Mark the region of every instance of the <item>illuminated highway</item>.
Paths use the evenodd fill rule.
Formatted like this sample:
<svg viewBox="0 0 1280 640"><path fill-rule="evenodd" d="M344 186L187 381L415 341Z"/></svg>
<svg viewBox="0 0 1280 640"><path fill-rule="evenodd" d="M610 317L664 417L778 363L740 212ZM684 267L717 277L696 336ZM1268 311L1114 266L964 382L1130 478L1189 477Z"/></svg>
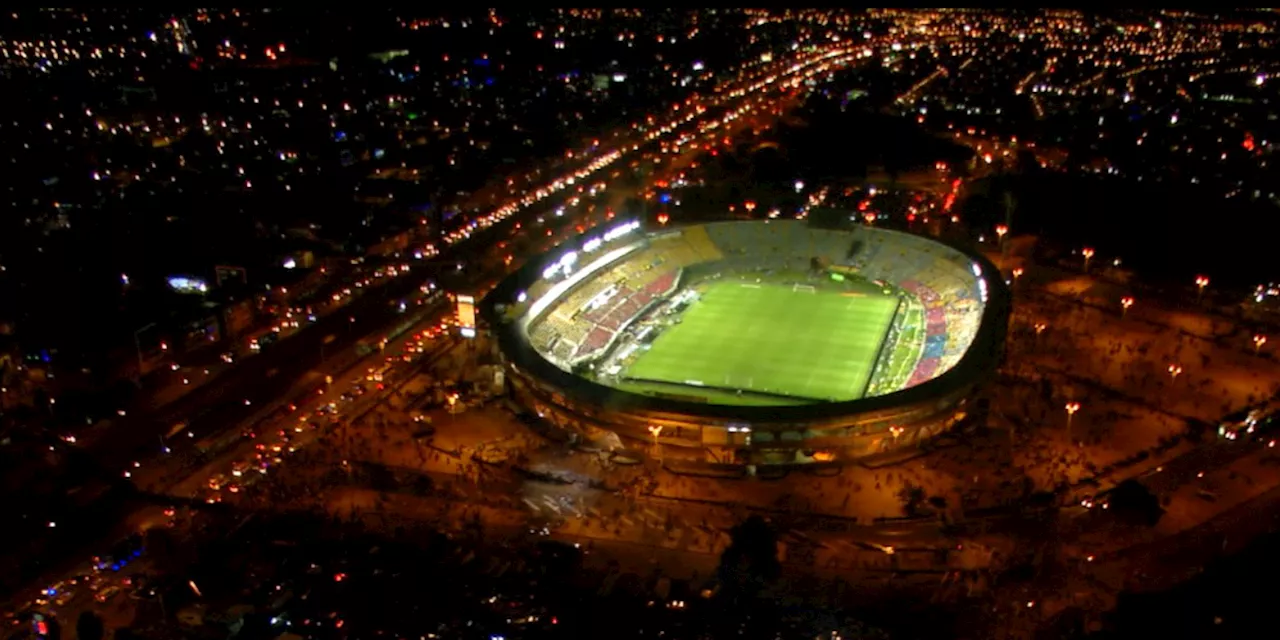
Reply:
<svg viewBox="0 0 1280 640"><path fill-rule="evenodd" d="M349 352L359 340L390 330L407 319L398 302L419 295L427 281L439 279L452 261L474 264L476 247L494 260L497 256L489 248L505 237L520 237L535 223L522 214L544 214L563 207L580 216L583 198L605 199L605 209L633 194L594 186L605 169L637 156L647 160L660 156L665 144L667 153L662 159L667 169L691 163L717 140L723 145L745 116L761 113L780 114L773 101L789 96L811 78L866 55L865 51L834 46L767 63L754 64L738 79L721 84L709 97L694 96L677 106L668 118L651 118L611 137L611 147L596 145L594 155L578 154L576 170L541 186L510 194L509 199L442 238L447 248L433 262L437 268L424 268L409 260L410 272L367 292L342 311L328 315L171 404L158 416L130 416L83 438L103 467L129 472L169 448L168 456L182 456L186 448L243 422L263 418L263 407L287 404L292 389L317 384L355 363ZM462 287L483 290L484 281L498 277L505 264L490 262L484 273L464 272ZM436 323L447 308L438 299L423 317L424 324ZM568 224L558 234L548 233L548 242L563 241L575 228ZM163 440L181 424L186 439Z"/></svg>

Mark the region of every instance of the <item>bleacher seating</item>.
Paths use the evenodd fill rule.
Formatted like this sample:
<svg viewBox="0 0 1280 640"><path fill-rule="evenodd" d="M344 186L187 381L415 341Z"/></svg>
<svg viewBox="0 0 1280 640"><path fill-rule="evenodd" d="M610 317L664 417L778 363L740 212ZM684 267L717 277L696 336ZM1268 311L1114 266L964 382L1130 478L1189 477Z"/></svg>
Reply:
<svg viewBox="0 0 1280 640"><path fill-rule="evenodd" d="M597 327L592 329L578 347L573 356L575 359L583 357L606 346L612 338L614 333L605 329Z"/></svg>
<svg viewBox="0 0 1280 640"><path fill-rule="evenodd" d="M686 265L717 260L723 257L722 252L710 238L705 227L700 226L685 230L682 235L693 252L694 260L682 265Z"/></svg>

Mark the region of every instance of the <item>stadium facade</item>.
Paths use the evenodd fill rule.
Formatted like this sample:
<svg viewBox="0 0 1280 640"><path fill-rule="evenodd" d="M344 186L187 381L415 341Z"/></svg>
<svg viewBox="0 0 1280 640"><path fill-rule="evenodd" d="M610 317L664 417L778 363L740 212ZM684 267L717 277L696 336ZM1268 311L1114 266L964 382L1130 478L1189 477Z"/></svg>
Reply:
<svg viewBox="0 0 1280 640"><path fill-rule="evenodd" d="M480 305L481 317L505 366L511 399L549 423L589 441L611 440L614 433L627 446L679 446L702 452L708 461L758 465L788 465L858 459L919 445L977 415L976 394L992 377L1002 357L1011 304L1010 293L997 269L981 254L921 236L858 225L833 230L799 220L720 222L646 232L636 222L618 223L597 234L587 233L576 248L563 247L531 261L499 283ZM728 403L699 395L699 389L635 392L601 380L592 367L603 357L617 358L617 350L633 349L641 321L671 306L697 282L733 274L818 271L839 281L848 276L892 288L920 307L920 348L897 385L851 399L797 403Z"/></svg>

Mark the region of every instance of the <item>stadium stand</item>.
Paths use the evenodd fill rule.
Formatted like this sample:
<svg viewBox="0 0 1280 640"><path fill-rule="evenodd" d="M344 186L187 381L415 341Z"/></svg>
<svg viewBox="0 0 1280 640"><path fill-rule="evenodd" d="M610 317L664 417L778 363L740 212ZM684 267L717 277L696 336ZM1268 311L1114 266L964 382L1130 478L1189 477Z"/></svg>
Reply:
<svg viewBox="0 0 1280 640"><path fill-rule="evenodd" d="M710 259L720 259L721 253L703 230L697 229L698 233L687 235L678 232L653 238L647 247L610 266L597 276L574 288L549 307L543 316L529 325L529 337L535 348L549 352L553 358L563 364L592 356L612 342L613 334L626 325L648 304L669 294L675 289L682 267Z"/></svg>
<svg viewBox="0 0 1280 640"><path fill-rule="evenodd" d="M712 241L703 227L696 227L686 231L682 234L685 240L693 251L694 259L681 265L685 266L696 263L720 260L723 256L720 250Z"/></svg>

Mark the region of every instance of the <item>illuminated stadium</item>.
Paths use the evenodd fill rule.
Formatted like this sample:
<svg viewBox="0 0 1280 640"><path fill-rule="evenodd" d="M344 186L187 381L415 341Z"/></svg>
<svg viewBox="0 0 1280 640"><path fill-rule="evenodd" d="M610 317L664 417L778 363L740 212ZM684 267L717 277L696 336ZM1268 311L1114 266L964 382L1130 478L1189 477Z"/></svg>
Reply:
<svg viewBox="0 0 1280 640"><path fill-rule="evenodd" d="M806 220L717 222L645 233L635 221L584 235L578 248L561 247L506 278L487 296L481 310L506 365L513 399L549 422L588 441L641 448L658 444L713 461L753 464L789 464L849 460L914 446L974 416L974 391L989 379L999 361L1009 314L1009 293L995 268L982 256L920 236L863 226L819 227Z"/></svg>

